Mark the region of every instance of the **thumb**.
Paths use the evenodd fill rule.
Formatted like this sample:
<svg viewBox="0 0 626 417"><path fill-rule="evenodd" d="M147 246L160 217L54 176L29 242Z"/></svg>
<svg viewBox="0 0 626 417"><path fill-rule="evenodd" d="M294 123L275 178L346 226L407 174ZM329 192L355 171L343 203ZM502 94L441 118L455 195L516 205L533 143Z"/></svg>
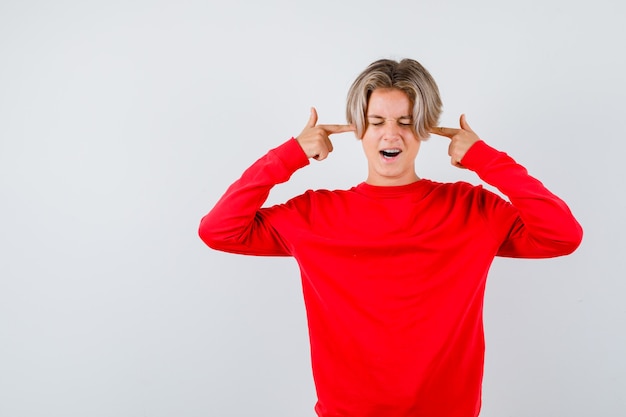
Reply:
<svg viewBox="0 0 626 417"><path fill-rule="evenodd" d="M474 133L473 131L467 122L465 114L462 114L460 117L460 125L461 129Z"/></svg>
<svg viewBox="0 0 626 417"><path fill-rule="evenodd" d="M315 107L311 107L310 116L308 123L307 121L307 126L310 127L315 127L316 123L317 125L318 116Z"/></svg>

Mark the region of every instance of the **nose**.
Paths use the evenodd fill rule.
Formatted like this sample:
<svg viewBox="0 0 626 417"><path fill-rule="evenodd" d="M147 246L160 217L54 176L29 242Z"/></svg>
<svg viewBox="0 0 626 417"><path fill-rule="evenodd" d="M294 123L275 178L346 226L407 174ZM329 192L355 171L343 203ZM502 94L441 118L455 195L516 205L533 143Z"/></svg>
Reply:
<svg viewBox="0 0 626 417"><path fill-rule="evenodd" d="M397 122L394 120L389 120L388 122L384 124L384 139L390 141L394 140L399 139L400 135L401 126L399 126Z"/></svg>

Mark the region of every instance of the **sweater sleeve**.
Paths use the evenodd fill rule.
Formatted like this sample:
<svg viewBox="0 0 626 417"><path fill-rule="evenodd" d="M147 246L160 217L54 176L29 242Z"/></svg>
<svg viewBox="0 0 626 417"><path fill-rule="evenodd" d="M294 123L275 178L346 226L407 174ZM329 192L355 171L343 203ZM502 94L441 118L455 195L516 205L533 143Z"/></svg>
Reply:
<svg viewBox="0 0 626 417"><path fill-rule="evenodd" d="M264 155L246 170L239 179L232 184L210 212L201 219L198 233L201 239L211 248L228 252L251 255L276 256L290 256L289 250L279 235L266 218L259 214L273 186L287 181L295 171L309 164L308 159L295 139L293 138Z"/></svg>
<svg viewBox="0 0 626 417"><path fill-rule="evenodd" d="M462 160L464 166L477 173L482 180L491 185L507 196L511 203L504 204L505 230L501 230L504 238L497 255L508 257L543 258L560 256L570 254L579 246L582 238L582 229L565 202L551 192L537 179L529 175L526 169L517 163L508 155L489 146L482 140L473 145Z"/></svg>

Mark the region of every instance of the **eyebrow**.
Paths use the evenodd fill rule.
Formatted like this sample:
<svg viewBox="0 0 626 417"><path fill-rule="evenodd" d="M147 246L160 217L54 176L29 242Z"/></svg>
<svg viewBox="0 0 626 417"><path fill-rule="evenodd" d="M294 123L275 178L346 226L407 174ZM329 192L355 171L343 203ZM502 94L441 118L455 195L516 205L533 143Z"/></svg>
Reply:
<svg viewBox="0 0 626 417"><path fill-rule="evenodd" d="M367 118L374 118L381 119L385 120L387 118L377 115L367 115ZM397 118L396 120L407 119L412 119L412 116L408 115L404 115Z"/></svg>

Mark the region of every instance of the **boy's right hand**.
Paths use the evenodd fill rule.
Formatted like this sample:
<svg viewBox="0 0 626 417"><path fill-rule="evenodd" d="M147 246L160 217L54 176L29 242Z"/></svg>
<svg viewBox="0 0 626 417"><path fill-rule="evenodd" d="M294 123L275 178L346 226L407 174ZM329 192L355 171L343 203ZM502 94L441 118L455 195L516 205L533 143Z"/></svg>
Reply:
<svg viewBox="0 0 626 417"><path fill-rule="evenodd" d="M330 124L332 125L317 125L318 116L315 108L312 106L310 118L304 129L296 139L308 158L312 158L320 161L326 158L333 149L333 145L328 136L334 134L348 132L356 130L354 126L350 125Z"/></svg>

